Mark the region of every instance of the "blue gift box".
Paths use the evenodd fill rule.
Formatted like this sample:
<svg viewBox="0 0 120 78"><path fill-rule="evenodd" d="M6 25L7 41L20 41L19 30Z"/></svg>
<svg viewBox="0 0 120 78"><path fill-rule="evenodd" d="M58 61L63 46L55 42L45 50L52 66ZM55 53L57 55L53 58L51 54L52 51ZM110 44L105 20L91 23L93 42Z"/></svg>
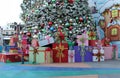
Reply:
<svg viewBox="0 0 120 78"><path fill-rule="evenodd" d="M75 54L75 62L92 62L93 61L92 58L93 54L92 51L92 47L88 46L74 46Z"/></svg>
<svg viewBox="0 0 120 78"><path fill-rule="evenodd" d="M39 40L39 44L41 47L44 46L54 43L54 38L52 36L51 38L42 40Z"/></svg>
<svg viewBox="0 0 120 78"><path fill-rule="evenodd" d="M17 48L15 46L11 46L7 45L6 47L5 45L5 51L8 52L10 52L8 51L12 48Z"/></svg>

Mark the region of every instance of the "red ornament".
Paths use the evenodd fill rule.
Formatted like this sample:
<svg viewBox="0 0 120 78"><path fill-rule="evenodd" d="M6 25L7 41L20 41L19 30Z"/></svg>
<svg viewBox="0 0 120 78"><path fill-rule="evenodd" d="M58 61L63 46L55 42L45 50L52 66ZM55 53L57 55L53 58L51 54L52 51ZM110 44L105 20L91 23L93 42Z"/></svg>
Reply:
<svg viewBox="0 0 120 78"><path fill-rule="evenodd" d="M47 24L49 24L50 27L53 23L51 21Z"/></svg>
<svg viewBox="0 0 120 78"><path fill-rule="evenodd" d="M81 16L79 19L80 22L83 22L83 18Z"/></svg>
<svg viewBox="0 0 120 78"><path fill-rule="evenodd" d="M69 30L72 30L74 28L71 26L70 25Z"/></svg>
<svg viewBox="0 0 120 78"><path fill-rule="evenodd" d="M68 0L68 2L72 4L73 2L74 4L74 0Z"/></svg>

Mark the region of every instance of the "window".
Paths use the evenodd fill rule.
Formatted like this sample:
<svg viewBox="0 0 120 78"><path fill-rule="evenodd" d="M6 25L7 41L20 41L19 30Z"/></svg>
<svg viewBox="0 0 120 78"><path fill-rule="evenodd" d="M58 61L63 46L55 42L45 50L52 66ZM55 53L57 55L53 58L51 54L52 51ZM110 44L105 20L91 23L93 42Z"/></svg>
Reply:
<svg viewBox="0 0 120 78"><path fill-rule="evenodd" d="M8 32L6 32L6 35L8 35Z"/></svg>
<svg viewBox="0 0 120 78"><path fill-rule="evenodd" d="M15 32L11 32L11 35L15 34L13 33Z"/></svg>
<svg viewBox="0 0 120 78"><path fill-rule="evenodd" d="M118 17L118 10L114 9L116 10L112 10L112 18L117 17Z"/></svg>
<svg viewBox="0 0 120 78"><path fill-rule="evenodd" d="M117 28L113 28L111 31L111 35L114 35L112 36L117 35Z"/></svg>

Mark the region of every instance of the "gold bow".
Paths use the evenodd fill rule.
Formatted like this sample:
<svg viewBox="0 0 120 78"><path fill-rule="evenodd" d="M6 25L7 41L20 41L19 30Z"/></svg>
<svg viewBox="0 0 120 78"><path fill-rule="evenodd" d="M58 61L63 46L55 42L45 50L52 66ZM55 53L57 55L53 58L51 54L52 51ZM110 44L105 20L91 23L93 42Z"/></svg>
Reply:
<svg viewBox="0 0 120 78"><path fill-rule="evenodd" d="M64 51L66 49L69 49L64 47L64 46L61 45L63 44L59 44L59 46L57 46L54 48L52 48L58 51L57 54L57 56L55 56L59 58L59 62L61 62L61 60L64 56L63 50Z"/></svg>
<svg viewBox="0 0 120 78"><path fill-rule="evenodd" d="M89 39L94 39L94 38L96 35L96 33L92 31L87 35L91 38Z"/></svg>

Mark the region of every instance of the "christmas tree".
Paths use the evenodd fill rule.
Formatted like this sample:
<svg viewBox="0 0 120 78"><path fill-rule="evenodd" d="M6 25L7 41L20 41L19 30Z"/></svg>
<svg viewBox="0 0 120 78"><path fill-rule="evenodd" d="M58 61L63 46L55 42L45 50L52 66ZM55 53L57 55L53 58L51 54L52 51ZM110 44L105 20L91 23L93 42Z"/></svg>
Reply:
<svg viewBox="0 0 120 78"><path fill-rule="evenodd" d="M96 29L95 25L94 24L88 4L88 1L86 0L32 0L32 3L31 0L23 0L23 3L21 5L23 12L23 14L21 16L22 20L28 25L28 27L36 26L38 31L39 29L40 31L40 32L46 35L48 35L48 34L54 37L55 38L56 36L54 35L58 32L59 28L62 32L64 32L67 39L72 39L72 40L77 37L76 36L81 34L85 32L86 31L95 31Z"/></svg>

